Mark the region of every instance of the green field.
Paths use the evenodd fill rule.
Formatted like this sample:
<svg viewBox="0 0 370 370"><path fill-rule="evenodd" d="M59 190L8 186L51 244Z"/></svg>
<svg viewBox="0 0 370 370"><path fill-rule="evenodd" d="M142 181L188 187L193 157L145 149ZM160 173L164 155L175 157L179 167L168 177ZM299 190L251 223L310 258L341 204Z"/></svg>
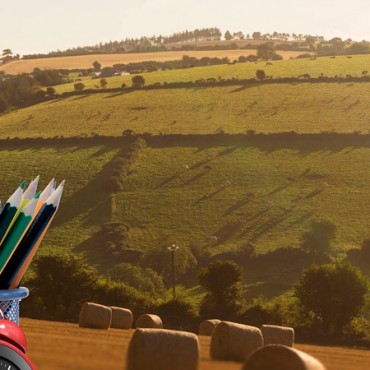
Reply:
<svg viewBox="0 0 370 370"><path fill-rule="evenodd" d="M308 133L332 132L349 133L356 131L367 134L370 129L370 83L303 83L299 84L276 84L244 86L149 90L133 91L129 93L112 93L76 96L47 102L0 116L0 138L21 137L90 136L96 134L108 136L121 136L124 130L131 129L137 133L206 134L214 134L222 130L227 133L245 133L249 130L265 133L287 132Z"/></svg>
<svg viewBox="0 0 370 370"><path fill-rule="evenodd" d="M264 84L147 90L139 90L76 96L49 101L0 116L0 127L2 176L1 199L5 200L23 178L30 179L40 173L43 186L53 177L66 179L66 189L58 215L42 246L40 253L85 253L91 262L104 265L95 255L94 235L105 222L113 220L130 223L130 245L135 249L163 248L162 242L171 241L185 248L195 244L212 256L226 252L243 250L249 243L255 245L257 253L262 254L284 247L298 247L303 233L308 230L313 219L325 219L335 223L337 230L334 245L337 258L343 258L348 250L359 247L370 234L369 162L370 158L370 83L347 83L330 83ZM257 67L276 77L293 76L309 72L314 78L323 73L330 76L351 74L358 77L370 64L370 56L358 56L274 62L272 66L250 63L145 74L146 83L185 81L211 77L232 78L253 78ZM153 134L126 176L123 188L115 193L115 210L109 209L109 192L104 185L114 172L114 158L128 147L127 141L117 140L127 128L138 134ZM274 290L262 286L256 293L277 294L290 288L298 278L297 265L290 270L249 273L248 284L257 286L261 280L282 283L281 288ZM108 79L108 87L121 86L122 77ZM196 285L196 272L187 282L189 290ZM72 87L65 85L57 89L67 91ZM6 139L20 137L19 143ZM34 142L21 139L40 138ZM51 139L43 144L41 137ZM73 137L75 142L64 140ZM96 139L97 134L106 137ZM100 83L92 80L85 83Z"/></svg>
<svg viewBox="0 0 370 370"><path fill-rule="evenodd" d="M331 220L337 227L336 250L343 251L359 246L368 232L370 225L370 201L367 190L370 176L367 166L370 159L370 148L361 146L351 148L319 150L314 146L301 151L297 149L274 146L272 151L263 146L245 144L232 146L176 147L148 148L144 150L123 190L116 195L117 203L116 219L130 224L132 228L132 246L143 249L150 247L160 238L168 238L186 246L196 243L210 249L212 254L241 248L251 241L257 246L258 252L266 252L282 246L297 246L302 233L309 228L309 222L315 217ZM55 148L39 148L1 151L1 165L8 175L2 182L2 200L14 189L17 180L28 179L37 174L42 174L42 187L53 175L59 180L66 178L66 189L55 226L48 234L44 244L47 251L75 249L76 245L86 240L109 217L103 218L102 212L105 208L102 185L108 174L107 167L119 148L111 147L98 147L84 148L60 146ZM209 237L219 236L216 242Z"/></svg>
<svg viewBox="0 0 370 370"><path fill-rule="evenodd" d="M350 75L356 77L361 76L363 71L370 71L370 55L360 55L349 58L346 56L340 56L333 59L329 57L321 57L314 60L306 59L295 59L278 61L274 61L272 65L266 65L266 62L250 63L238 63L234 65L223 65L185 69L143 73L147 86L158 82L163 83L182 82L195 81L201 79L213 78L230 79L234 78L243 79L254 78L257 69L261 69L265 70L266 74L275 78L292 77L297 77L304 74L309 74L315 78L322 74L329 77ZM124 82L127 86L131 86L131 76L116 77L106 78L108 83L107 88L114 88L120 87ZM87 88L93 88L100 87L99 79L84 78L83 82ZM74 90L73 83L56 86L56 91L59 93Z"/></svg>

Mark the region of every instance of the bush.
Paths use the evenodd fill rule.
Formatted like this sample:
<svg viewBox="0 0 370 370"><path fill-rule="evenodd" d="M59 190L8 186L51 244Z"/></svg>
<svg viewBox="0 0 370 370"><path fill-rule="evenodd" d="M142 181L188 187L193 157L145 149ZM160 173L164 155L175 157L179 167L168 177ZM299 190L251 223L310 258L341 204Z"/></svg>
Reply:
<svg viewBox="0 0 370 370"><path fill-rule="evenodd" d="M336 335L341 334L345 325L358 315L365 302L365 297L368 291L368 280L359 269L347 264L332 263L320 266L313 265L304 271L298 283L295 287L295 294L301 303L303 308L307 314L311 313L313 318L312 322L317 321L325 333Z"/></svg>
<svg viewBox="0 0 370 370"><path fill-rule="evenodd" d="M79 82L80 83L75 83L74 85L74 89L77 91L82 91L85 87L85 85L83 83Z"/></svg>
<svg viewBox="0 0 370 370"><path fill-rule="evenodd" d="M188 301L177 298L179 299L172 300L159 305L155 311L161 318L165 327L165 328L179 330L193 331L197 331L199 322L199 317L193 304Z"/></svg>
<svg viewBox="0 0 370 370"><path fill-rule="evenodd" d="M0 114L5 112L9 109L9 105L7 101L5 99L1 98L0 99Z"/></svg>
<svg viewBox="0 0 370 370"><path fill-rule="evenodd" d="M308 252L315 253L330 255L332 248L331 244L335 237L336 227L332 222L325 220L313 220L310 226L310 230L304 233L301 238L301 247Z"/></svg>
<svg viewBox="0 0 370 370"><path fill-rule="evenodd" d="M153 296L162 296L165 292L163 280L156 272L148 268L144 269L129 263L121 263L111 268L108 273L112 280L119 282L125 283L143 292L151 294Z"/></svg>
<svg viewBox="0 0 370 370"><path fill-rule="evenodd" d="M136 88L140 88L140 87L144 86L145 82L145 80L143 76L139 75L136 75L132 77L132 86Z"/></svg>
<svg viewBox="0 0 370 370"><path fill-rule="evenodd" d="M28 280L27 284L30 289L30 297L23 303L22 308L27 316L37 318L51 320L60 320L77 321L78 316L81 306L88 300L92 299L97 278L97 273L92 267L88 265L80 258L73 256L43 256L36 259L33 266L34 268L35 276Z"/></svg>
<svg viewBox="0 0 370 370"><path fill-rule="evenodd" d="M261 81L265 79L266 77L265 71L263 70L257 70L256 72L256 76L257 80L260 80Z"/></svg>
<svg viewBox="0 0 370 370"><path fill-rule="evenodd" d="M202 269L199 275L199 282L208 292L201 303L200 312L200 316L204 319L213 317L223 320L235 320L241 313L243 309L242 292L242 270L238 265L231 261L217 261Z"/></svg>

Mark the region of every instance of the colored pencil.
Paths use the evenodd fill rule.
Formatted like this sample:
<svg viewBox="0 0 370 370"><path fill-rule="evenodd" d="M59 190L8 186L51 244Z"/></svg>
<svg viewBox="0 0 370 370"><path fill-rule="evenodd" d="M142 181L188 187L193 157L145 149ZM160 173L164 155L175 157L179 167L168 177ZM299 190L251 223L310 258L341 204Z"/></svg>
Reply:
<svg viewBox="0 0 370 370"><path fill-rule="evenodd" d="M33 198L22 210L16 220L13 226L10 230L5 239L0 249L0 275L7 263L19 244L22 238L25 234L30 224L31 224L38 200L37 198Z"/></svg>
<svg viewBox="0 0 370 370"><path fill-rule="evenodd" d="M42 206L40 210L37 214L29 228L11 257L8 263L0 275L0 288L16 288L22 279L46 232L59 206L60 201L64 185L64 181L63 181Z"/></svg>
<svg viewBox="0 0 370 370"><path fill-rule="evenodd" d="M32 198L34 198L37 188L39 180L39 176L38 176L33 180L32 180L27 188L23 193L21 202L13 219L9 226L9 231L12 228L15 222L23 208L29 203Z"/></svg>
<svg viewBox="0 0 370 370"><path fill-rule="evenodd" d="M10 197L7 201L0 215L0 244L1 244L9 231L9 227L14 219L15 220L18 209L21 203L23 192L25 186L25 182L24 180L17 189Z"/></svg>
<svg viewBox="0 0 370 370"><path fill-rule="evenodd" d="M39 181L40 176L39 175L33 180L32 180L27 188L24 192L23 195L23 199L28 199L29 201L34 198L35 194L36 194L37 188Z"/></svg>

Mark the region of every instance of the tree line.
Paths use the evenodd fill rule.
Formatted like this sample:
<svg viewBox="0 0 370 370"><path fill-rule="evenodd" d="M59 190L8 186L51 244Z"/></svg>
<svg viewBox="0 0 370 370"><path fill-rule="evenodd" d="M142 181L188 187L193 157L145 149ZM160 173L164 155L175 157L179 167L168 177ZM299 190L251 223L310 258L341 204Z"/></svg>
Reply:
<svg viewBox="0 0 370 370"><path fill-rule="evenodd" d="M23 55L23 59L32 59L41 58L95 54L104 54L132 52L151 52L168 50L169 44L174 49L186 47L188 49L197 49L201 50L229 48L231 46L219 45L207 45L199 47L195 44L209 41L214 42L223 40L242 40L246 39L261 40L289 41L298 42L298 41L305 42L309 39L318 42L324 41L325 37L292 33L293 34L276 32L270 33L263 33L259 32L245 33L241 31L234 32L226 31L224 35L218 27L211 27L192 30L188 30L174 33L168 36L161 35L145 36L138 38L126 38L122 40L111 41L94 45L80 46L64 50L52 51L46 54L33 54ZM239 48L236 44L234 48Z"/></svg>
<svg viewBox="0 0 370 370"><path fill-rule="evenodd" d="M5 78L3 75L0 75L0 114L5 112L10 109L16 107L23 107L43 101L47 93L42 87L57 85L65 82L65 77L59 71L53 70L42 70L35 68L32 74L18 74L20 75Z"/></svg>

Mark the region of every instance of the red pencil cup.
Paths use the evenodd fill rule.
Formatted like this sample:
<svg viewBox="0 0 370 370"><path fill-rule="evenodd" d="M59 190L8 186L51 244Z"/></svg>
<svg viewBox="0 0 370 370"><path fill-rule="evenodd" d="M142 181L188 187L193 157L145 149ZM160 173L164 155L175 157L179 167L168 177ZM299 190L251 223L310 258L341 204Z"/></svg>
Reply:
<svg viewBox="0 0 370 370"><path fill-rule="evenodd" d="M29 294L29 290L24 287L20 287L15 289L10 289L0 290L0 308L5 318L13 322L19 326L19 304L22 299L26 298Z"/></svg>

